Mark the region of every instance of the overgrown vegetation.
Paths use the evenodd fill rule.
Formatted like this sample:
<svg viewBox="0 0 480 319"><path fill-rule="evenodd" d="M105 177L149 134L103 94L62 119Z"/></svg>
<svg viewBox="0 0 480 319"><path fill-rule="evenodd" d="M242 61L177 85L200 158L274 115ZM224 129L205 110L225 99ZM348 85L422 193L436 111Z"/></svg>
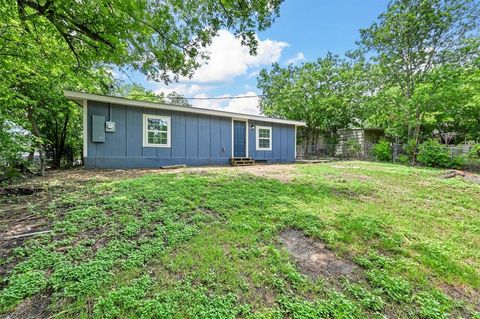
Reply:
<svg viewBox="0 0 480 319"><path fill-rule="evenodd" d="M360 42L342 57L329 54L313 62L282 67L278 63L260 73L257 86L267 96L261 99L260 107L265 114L306 121L307 127L298 132L306 148L317 143L319 133L326 137L326 144L336 144L339 137L339 129L358 127L383 127L390 142L410 144L412 148L410 155L411 163L416 164L419 145L430 139L435 139L444 144L480 143L480 72L479 39L480 3L473 0L394 0L389 2L388 7L368 28L360 30Z"/></svg>
<svg viewBox="0 0 480 319"><path fill-rule="evenodd" d="M137 99L164 100L177 104L188 105L187 101L176 92L164 96L134 85L123 86L123 82L113 78L113 73L134 70L144 73L149 79L168 83L182 76L188 77L208 55L206 48L221 29L230 29L253 54L257 51L256 31L268 28L279 13L280 1L270 0L238 3L205 0L191 1L166 0L156 4L146 1L119 0L114 2L103 0L89 0L79 3L66 0L12 1L3 1L0 7L0 45L2 49L0 61L0 140L1 147L10 149L0 151L0 181L29 170L33 173L43 174L46 166L57 168L70 166L83 158L80 110L78 105L65 99L62 90L67 89L95 93L130 96ZM19 150L12 141L14 131L25 131L26 146ZM39 164L32 170L32 163Z"/></svg>
<svg viewBox="0 0 480 319"><path fill-rule="evenodd" d="M297 166L294 181L289 183L221 170L201 174L189 173L147 175L139 178L113 181L90 181L82 190L65 193L45 207L36 207L34 213L48 216L54 232L25 241L2 265L6 271L1 285L0 308L3 314L14 312L19 303L24 310L30 298L46 295L50 314L62 318L94 317L99 318L139 317L144 318L230 318L239 317L262 318L360 318L377 316L436 318L478 316L478 302L480 287L479 185L465 179L442 179L440 170L416 168L380 163L344 162L330 164ZM358 265L353 277L332 276L315 279L301 271L278 240L279 232L288 229L296 229L328 246L333 252Z"/></svg>
<svg viewBox="0 0 480 319"><path fill-rule="evenodd" d="M392 157L392 152L390 143L386 140L385 139L381 139L378 144L375 145L374 150L374 154L376 159L380 161L391 161Z"/></svg>

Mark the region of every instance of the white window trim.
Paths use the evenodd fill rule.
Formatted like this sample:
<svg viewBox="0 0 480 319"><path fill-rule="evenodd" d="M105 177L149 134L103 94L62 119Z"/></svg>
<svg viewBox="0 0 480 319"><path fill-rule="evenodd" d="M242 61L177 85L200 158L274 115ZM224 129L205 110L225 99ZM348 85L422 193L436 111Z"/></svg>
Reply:
<svg viewBox="0 0 480 319"><path fill-rule="evenodd" d="M271 151L272 149L272 127L262 126L256 126L256 150L259 151ZM264 148L260 147L259 142L260 139L259 134L259 130L261 129L265 129L269 130L270 134L269 141L270 141L269 146L269 148ZM261 139L265 139L267 138L263 138Z"/></svg>
<svg viewBox="0 0 480 319"><path fill-rule="evenodd" d="M170 148L171 146L171 117L167 116L163 116L147 114L143 114L143 147L157 147ZM148 132L147 130L148 126L147 121L148 123L148 118L152 118L159 119L163 120L167 122L167 144L156 144L148 143Z"/></svg>

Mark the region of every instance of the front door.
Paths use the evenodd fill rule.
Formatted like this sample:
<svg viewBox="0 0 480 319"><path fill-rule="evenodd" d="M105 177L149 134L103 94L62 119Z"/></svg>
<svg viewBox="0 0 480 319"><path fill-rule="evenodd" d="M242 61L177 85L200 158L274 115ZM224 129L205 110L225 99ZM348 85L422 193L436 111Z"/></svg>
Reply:
<svg viewBox="0 0 480 319"><path fill-rule="evenodd" d="M234 121L234 157L246 157L246 122L240 121Z"/></svg>

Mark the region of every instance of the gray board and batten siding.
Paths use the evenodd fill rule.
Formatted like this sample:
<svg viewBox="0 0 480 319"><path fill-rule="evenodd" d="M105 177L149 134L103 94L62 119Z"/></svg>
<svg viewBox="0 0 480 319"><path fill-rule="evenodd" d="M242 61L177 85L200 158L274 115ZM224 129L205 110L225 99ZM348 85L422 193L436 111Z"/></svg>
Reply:
<svg viewBox="0 0 480 319"><path fill-rule="evenodd" d="M245 155L259 161L271 163L287 163L294 162L296 157L296 126L305 125L301 122L284 120L189 107L162 104L98 95L67 91L65 95L83 106L84 112L84 160L86 168L156 168L169 165L184 164L191 166L216 165L228 165L234 154L234 123L245 123ZM162 117L169 120L169 146L146 146L144 133L145 115ZM259 150L256 135L258 131L257 126L271 128L270 146L271 150ZM114 122L114 132L104 132L104 141L95 142L97 133L94 122L104 118L108 122Z"/></svg>

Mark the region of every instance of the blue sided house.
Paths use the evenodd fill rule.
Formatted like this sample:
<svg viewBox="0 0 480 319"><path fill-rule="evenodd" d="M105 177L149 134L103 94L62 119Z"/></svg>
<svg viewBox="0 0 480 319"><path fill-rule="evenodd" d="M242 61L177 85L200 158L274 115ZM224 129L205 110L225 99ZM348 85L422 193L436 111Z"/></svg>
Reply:
<svg viewBox="0 0 480 319"><path fill-rule="evenodd" d="M81 105L83 109L84 144L83 153L86 168L156 168L164 166L185 164L190 166L213 165L247 165L255 162L278 163L287 163L294 162L296 157L296 134L298 126L305 126L304 122L251 115L185 106L142 101L110 96L65 91L65 96Z"/></svg>

